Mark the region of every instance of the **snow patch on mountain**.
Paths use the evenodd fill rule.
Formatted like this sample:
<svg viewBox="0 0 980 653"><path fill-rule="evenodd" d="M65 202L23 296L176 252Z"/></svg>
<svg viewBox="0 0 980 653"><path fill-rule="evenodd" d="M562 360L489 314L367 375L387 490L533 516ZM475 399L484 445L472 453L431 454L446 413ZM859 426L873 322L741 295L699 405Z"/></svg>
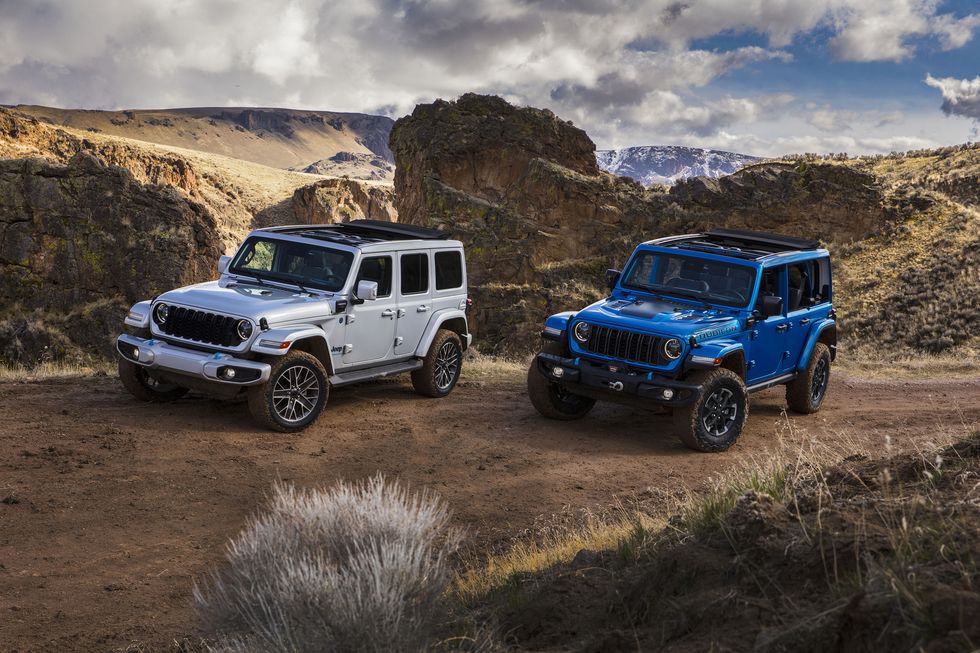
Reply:
<svg viewBox="0 0 980 653"><path fill-rule="evenodd" d="M688 177L702 176L714 178L733 173L746 165L761 160L757 157L738 153L707 149L678 146L638 146L612 150L600 150L595 153L600 168L613 174L629 177L647 186L658 184L673 184Z"/></svg>

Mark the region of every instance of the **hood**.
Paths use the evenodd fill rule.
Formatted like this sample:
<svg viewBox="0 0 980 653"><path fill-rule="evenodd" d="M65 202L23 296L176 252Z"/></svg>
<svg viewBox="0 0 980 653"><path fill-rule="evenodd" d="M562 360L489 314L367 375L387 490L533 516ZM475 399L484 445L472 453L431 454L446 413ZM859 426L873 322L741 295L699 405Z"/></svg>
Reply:
<svg viewBox="0 0 980 653"><path fill-rule="evenodd" d="M334 312L334 297L330 295L308 294L298 290L225 279L180 288L161 294L156 301L162 301L227 315L250 318L257 322L263 317L273 326L285 323L296 323L325 318Z"/></svg>
<svg viewBox="0 0 980 653"><path fill-rule="evenodd" d="M730 312L715 308L695 307L685 303L651 299L613 297L598 302L579 312L575 318L601 324L662 335L672 335L685 339L693 335L701 339L739 331L739 320Z"/></svg>

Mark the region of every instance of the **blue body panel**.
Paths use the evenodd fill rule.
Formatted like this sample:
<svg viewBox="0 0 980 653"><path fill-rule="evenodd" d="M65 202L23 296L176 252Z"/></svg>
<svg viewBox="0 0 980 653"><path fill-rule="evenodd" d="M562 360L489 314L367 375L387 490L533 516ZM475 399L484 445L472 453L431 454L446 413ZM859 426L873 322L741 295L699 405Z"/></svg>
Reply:
<svg viewBox="0 0 980 653"><path fill-rule="evenodd" d="M822 249L787 252L747 259L706 251L673 248L645 242L637 247L610 296L577 312L565 312L550 316L545 322L545 336L566 341L572 358L617 369L626 369L638 374L651 374L669 378L682 377L687 370L710 368L734 354L744 360L745 382L749 385L787 376L805 368L820 334L830 328L836 328L831 305L829 253ZM654 293L623 287L622 283L640 253L649 252L725 263L749 268L753 276L751 295L744 306L730 306L687 297L670 295L668 291ZM578 322L587 322L590 326L655 337L659 347L672 338L680 342L681 354L674 360L652 364L590 351L591 340L581 343L572 335ZM809 295L821 302L789 312L785 300L782 314L763 319L755 309L760 303L764 274L781 279L780 296L788 298L789 270L795 273L797 298L802 294L799 270L816 270L820 265L821 299L811 286ZM811 268L785 266L815 260Z"/></svg>

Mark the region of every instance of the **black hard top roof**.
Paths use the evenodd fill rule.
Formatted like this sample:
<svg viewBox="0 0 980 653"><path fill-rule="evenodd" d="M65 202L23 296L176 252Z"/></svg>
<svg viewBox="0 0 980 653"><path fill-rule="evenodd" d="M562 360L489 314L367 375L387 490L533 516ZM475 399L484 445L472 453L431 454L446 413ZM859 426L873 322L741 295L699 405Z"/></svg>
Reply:
<svg viewBox="0 0 980 653"><path fill-rule="evenodd" d="M450 235L446 232L405 224L401 224L377 220L362 219L344 223L312 225L296 225L265 228L260 230L340 243L354 246L389 241L414 240L447 240Z"/></svg>
<svg viewBox="0 0 980 653"><path fill-rule="evenodd" d="M820 246L820 241L782 235L774 233L720 228L692 235L668 237L651 241L651 244L659 246L710 252L747 259L755 260L776 254L800 251L817 250Z"/></svg>

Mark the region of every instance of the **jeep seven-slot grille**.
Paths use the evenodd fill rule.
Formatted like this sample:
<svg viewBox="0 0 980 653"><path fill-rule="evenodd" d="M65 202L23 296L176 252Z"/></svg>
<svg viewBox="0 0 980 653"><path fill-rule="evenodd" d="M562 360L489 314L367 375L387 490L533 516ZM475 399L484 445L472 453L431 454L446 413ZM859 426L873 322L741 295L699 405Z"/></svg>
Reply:
<svg viewBox="0 0 980 653"><path fill-rule="evenodd" d="M584 349L589 352L617 359L651 365L661 364L661 339L655 336L601 326L592 324L590 338L584 345Z"/></svg>
<svg viewBox="0 0 980 653"><path fill-rule="evenodd" d="M235 326L238 319L232 317L181 307L171 306L166 321L160 328L168 335L209 344L228 347L234 347L240 345L242 341L237 334Z"/></svg>

